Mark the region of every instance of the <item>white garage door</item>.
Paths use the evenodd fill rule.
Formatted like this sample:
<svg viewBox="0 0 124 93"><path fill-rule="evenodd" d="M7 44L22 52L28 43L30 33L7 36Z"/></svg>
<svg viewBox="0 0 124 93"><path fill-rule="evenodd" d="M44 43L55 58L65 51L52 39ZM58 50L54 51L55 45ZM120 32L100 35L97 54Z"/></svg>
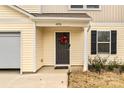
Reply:
<svg viewBox="0 0 124 93"><path fill-rule="evenodd" d="M1 33L0 31L0 69L14 69L18 68L16 69L20 68L20 33L15 32L9 33L11 32L7 33L9 32L5 33L7 32L3 33L5 32Z"/></svg>

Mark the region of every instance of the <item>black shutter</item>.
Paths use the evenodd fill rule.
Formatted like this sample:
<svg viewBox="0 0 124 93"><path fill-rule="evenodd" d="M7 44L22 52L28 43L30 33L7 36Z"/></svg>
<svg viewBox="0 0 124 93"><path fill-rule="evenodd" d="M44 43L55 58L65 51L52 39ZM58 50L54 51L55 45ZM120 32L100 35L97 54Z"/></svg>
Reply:
<svg viewBox="0 0 124 93"><path fill-rule="evenodd" d="M96 54L97 48L96 50L97 39L96 41L97 35L97 31L96 30L92 30L91 33L91 54Z"/></svg>
<svg viewBox="0 0 124 93"><path fill-rule="evenodd" d="M116 30L112 30L111 33L111 54L116 54L117 52L117 31Z"/></svg>

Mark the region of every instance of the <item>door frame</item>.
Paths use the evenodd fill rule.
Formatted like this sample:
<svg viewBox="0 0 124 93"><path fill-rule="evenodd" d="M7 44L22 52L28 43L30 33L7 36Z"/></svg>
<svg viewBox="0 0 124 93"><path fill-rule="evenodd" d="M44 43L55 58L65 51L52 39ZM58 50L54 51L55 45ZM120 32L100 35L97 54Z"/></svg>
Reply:
<svg viewBox="0 0 124 93"><path fill-rule="evenodd" d="M69 64L61 64L63 65L59 64L56 64L56 33L61 33L65 32L69 33L69 40L70 42L69 42L71 46L71 32L72 31L54 31L54 64L55 68L57 66L68 66L70 69L71 63L71 47L70 45L69 57Z"/></svg>

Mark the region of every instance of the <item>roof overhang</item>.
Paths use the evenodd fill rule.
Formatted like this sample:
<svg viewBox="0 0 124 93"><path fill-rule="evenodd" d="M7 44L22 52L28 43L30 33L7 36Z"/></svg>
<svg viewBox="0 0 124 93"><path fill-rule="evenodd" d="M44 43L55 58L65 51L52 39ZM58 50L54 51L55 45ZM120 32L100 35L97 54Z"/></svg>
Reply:
<svg viewBox="0 0 124 93"><path fill-rule="evenodd" d="M90 18L87 14L82 13L78 14L70 13L51 13L53 14L49 13L51 14L47 13L49 14L44 14L36 15L38 16L34 15L35 17L32 18L32 20L36 22L36 26L66 26L81 27L88 26L91 20L91 16Z"/></svg>
<svg viewBox="0 0 124 93"><path fill-rule="evenodd" d="M36 26L46 27L51 26L56 26L54 27L59 26L63 26L76 27L81 27L88 26L90 22L89 20L84 20L80 19L82 20L78 19L39 19L41 20L37 19L39 20L35 20Z"/></svg>
<svg viewBox="0 0 124 93"><path fill-rule="evenodd" d="M34 16L28 12L21 8L15 5L8 5L9 7L25 15L31 18L35 17Z"/></svg>
<svg viewBox="0 0 124 93"><path fill-rule="evenodd" d="M69 17L71 18L67 17L69 18L65 17L33 17L32 19L36 21L43 20L73 20L86 21L91 21L91 18L73 18Z"/></svg>

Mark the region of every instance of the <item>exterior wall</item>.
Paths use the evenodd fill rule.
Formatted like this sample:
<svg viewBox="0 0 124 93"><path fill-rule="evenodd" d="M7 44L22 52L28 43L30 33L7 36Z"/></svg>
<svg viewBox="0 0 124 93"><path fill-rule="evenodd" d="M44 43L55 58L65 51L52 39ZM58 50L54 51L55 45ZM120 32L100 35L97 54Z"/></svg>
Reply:
<svg viewBox="0 0 124 93"><path fill-rule="evenodd" d="M89 11L91 10L84 11L84 10L77 11L79 10L75 11L77 10L69 10L69 6L67 5L42 5L42 13L85 13L90 14L88 15L92 17L92 22L124 22L124 16L123 18L124 12L124 6L122 5L103 5L101 6L101 10L96 10L98 11L93 10Z"/></svg>
<svg viewBox="0 0 124 93"><path fill-rule="evenodd" d="M34 23L28 19L28 17L23 15L23 14L20 13L15 10L14 10L7 6L0 6L0 32L20 32L21 34L21 39L20 37L21 45L21 50L20 48L21 54L21 61L20 59L21 67L21 71L24 72L31 72L35 71L35 67L34 63L35 61L34 57L35 55L34 53L35 49L34 51L35 42L34 44L35 36Z"/></svg>
<svg viewBox="0 0 124 93"><path fill-rule="evenodd" d="M29 12L30 13L41 13L41 5L18 5L19 7Z"/></svg>
<svg viewBox="0 0 124 93"><path fill-rule="evenodd" d="M10 19L15 18L19 18L17 19L22 18L23 18L26 19L27 17L19 12L18 12L15 10L6 5L0 5L0 18L3 19L10 18L8 19L12 18ZM22 19L22 20L23 20L24 19Z"/></svg>
<svg viewBox="0 0 124 93"><path fill-rule="evenodd" d="M120 25L122 26L117 25L119 26L115 25L117 26L110 24L107 26L103 25L99 26L95 25L97 26L92 25L91 30L100 30L104 31L117 30L117 54L102 54L99 56L105 57L109 56L109 59L115 59L113 58L117 57L121 60L124 60L124 56L123 58L124 54L124 43L123 45L124 37L124 30L123 32L124 28L124 25L123 27L121 23ZM89 31L88 34L88 52L89 56L94 57L92 56L97 56L95 55L91 55L91 31Z"/></svg>
<svg viewBox="0 0 124 93"><path fill-rule="evenodd" d="M35 37L35 26L33 22L26 16L14 10L7 6L0 6L0 32L21 32L21 70L24 72L33 72L37 69L44 65L55 65L55 31L69 31L70 33L71 42L70 55L70 59L71 65L83 65L83 33L82 28L70 27L49 27L43 28L41 27L36 33L36 38ZM124 31L124 25L121 24L117 25L116 22L119 23L120 21L120 23L124 21L123 12L124 7L122 6L105 6L107 7L102 6L102 8L104 11L102 10L100 15L99 11L89 11L87 12L93 16L93 21L95 25L91 24L91 31L92 29L101 30L117 30L117 54L115 55L110 55L110 59L111 58L118 56L120 59L124 59L123 55L124 53L124 43L123 45L124 38L124 34L123 29ZM58 9L63 9L63 11L69 7L65 6L64 5L64 9L62 5L61 8L56 8L59 10L54 10L55 6L50 6L46 6L43 8L47 7L48 9L48 10L45 10L43 9L44 12L54 12L61 11ZM88 54L91 55L90 53L91 45L91 32L88 32ZM101 27L99 24L103 22L103 23L108 22L115 22L114 26L112 23L111 24L103 25L102 23ZM35 39L36 39L36 60L37 63L35 64ZM51 7L51 11L50 9L49 11L49 7ZM74 11L68 11L69 13ZM108 56L106 55L100 55L103 56ZM76 12L80 12L82 11L78 11ZM43 62L41 62L42 60L43 58ZM35 66L36 64L36 68L35 70ZM111 14L107 13L110 12ZM95 23L100 22L97 24ZM56 6L56 7L60 7L58 6ZM117 10L118 12L118 13L116 12Z"/></svg>
<svg viewBox="0 0 124 93"><path fill-rule="evenodd" d="M75 11L77 10L69 10L69 6L67 5L41 5L43 6L39 5L21 5L18 7L20 7L31 13L85 13L89 14L92 18L92 22L124 22L124 16L123 18L124 12L124 5L101 5L101 10L86 10L88 11L80 10Z"/></svg>
<svg viewBox="0 0 124 93"><path fill-rule="evenodd" d="M40 46L44 49L43 50L40 56L39 60L41 60L43 58L43 65L55 65L55 32L70 32L70 36L71 42L70 40L71 45L70 50L70 64L73 65L83 65L83 52L84 54L83 49L84 49L83 47L84 41L83 37L84 39L84 33L82 29L83 28L69 27L48 27L42 28L42 26L39 30L40 33L43 33L39 35L41 36L40 39L40 41L39 41L41 44L41 41L43 46ZM100 30L104 31L109 30L117 30L117 54L110 55L108 54L102 54L99 56L105 57L109 56L109 59L113 59L113 58L117 57L121 60L124 60L123 53L124 55L124 43L123 45L124 38L124 34L123 29L124 31L124 25L123 27L121 23L119 27L119 25L117 26L116 24L116 26L112 24L109 24L109 26L106 26L102 24L101 26L98 24L92 24L91 30ZM91 31L89 31L88 34L88 56L89 56L93 57L97 55L91 55ZM39 64L39 66L42 66L42 64ZM44 38L42 39L41 37L42 37ZM43 54L43 57L42 56Z"/></svg>
<svg viewBox="0 0 124 93"><path fill-rule="evenodd" d="M43 33L42 29L38 28L37 27L36 36L36 68L37 70L43 66Z"/></svg>
<svg viewBox="0 0 124 93"><path fill-rule="evenodd" d="M41 26L41 31L43 31L43 61L44 65L55 65L55 32L70 32L70 41L71 39L70 44L71 44L70 51L70 64L73 65L83 65L83 30L82 28L68 27L50 27L42 28ZM42 43L42 40L41 41Z"/></svg>

